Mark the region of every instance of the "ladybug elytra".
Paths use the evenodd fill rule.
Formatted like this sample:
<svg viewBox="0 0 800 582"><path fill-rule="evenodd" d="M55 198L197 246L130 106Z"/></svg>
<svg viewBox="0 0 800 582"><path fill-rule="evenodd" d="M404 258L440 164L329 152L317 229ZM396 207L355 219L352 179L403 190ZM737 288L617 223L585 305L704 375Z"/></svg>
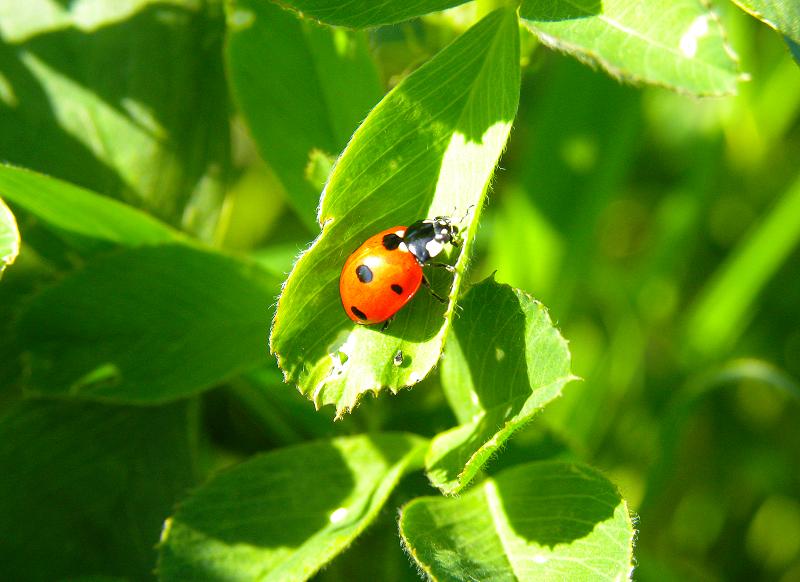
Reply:
<svg viewBox="0 0 800 582"><path fill-rule="evenodd" d="M373 324L387 321L413 297L422 284L428 285L421 268L426 265L435 265L454 271L453 266L431 262L444 248L446 244L458 245L458 229L448 216L416 221L409 226L397 226L383 231L367 239L345 262L340 278L340 297L346 313L355 322L361 324ZM438 300L445 300L431 291Z"/></svg>

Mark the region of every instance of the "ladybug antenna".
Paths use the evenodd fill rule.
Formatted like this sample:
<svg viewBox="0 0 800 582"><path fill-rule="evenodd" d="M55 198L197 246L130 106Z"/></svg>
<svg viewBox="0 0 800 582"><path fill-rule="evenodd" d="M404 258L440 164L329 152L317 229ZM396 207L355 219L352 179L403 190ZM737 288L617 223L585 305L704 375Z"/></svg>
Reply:
<svg viewBox="0 0 800 582"><path fill-rule="evenodd" d="M476 206L476 204L471 204L467 209L465 213L459 222L459 224L464 224L467 218L471 212Z"/></svg>

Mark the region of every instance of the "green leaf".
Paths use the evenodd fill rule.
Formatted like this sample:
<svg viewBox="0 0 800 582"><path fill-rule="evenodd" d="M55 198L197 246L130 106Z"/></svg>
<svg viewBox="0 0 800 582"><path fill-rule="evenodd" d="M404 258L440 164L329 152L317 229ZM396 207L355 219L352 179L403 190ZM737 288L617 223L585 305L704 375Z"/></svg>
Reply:
<svg viewBox="0 0 800 582"><path fill-rule="evenodd" d="M236 373L263 363L268 358L266 340L270 311L280 282L251 264L223 255L180 245L165 245L123 250L100 257L35 296L21 316L18 326L21 345L28 353L29 375L26 388L31 393L120 402L151 404L178 398L204 390Z"/></svg>
<svg viewBox="0 0 800 582"><path fill-rule="evenodd" d="M339 0L281 0L282 4L299 12L303 15L320 21L326 24L358 28L372 27L395 23L399 22L466 3L469 0L407 0L399 2L394 0L354 0L344 3Z"/></svg>
<svg viewBox="0 0 800 582"><path fill-rule="evenodd" d="M510 581L587 580L628 580L631 574L633 528L626 504L612 484L596 470L589 467L559 462L540 462L523 465L504 471L457 498L424 497L413 500L402 509L400 520L401 536L410 553L422 569L434 580L447 581L476 580Z"/></svg>
<svg viewBox="0 0 800 582"><path fill-rule="evenodd" d="M15 260L19 252L20 242L19 234L15 218L12 212L0 197L0 277L7 266L11 265Z"/></svg>
<svg viewBox="0 0 800 582"><path fill-rule="evenodd" d="M255 457L216 477L183 502L165 528L158 570L162 580L248 581L253 580L306 580L352 542L375 518L403 474L421 467L421 457L428 442L415 436L397 433L341 438L289 447Z"/></svg>
<svg viewBox="0 0 800 582"><path fill-rule="evenodd" d="M519 98L519 53L517 17L512 10L502 9L492 13L422 67L403 80L368 116L338 161L327 186L320 213L323 232L308 251L300 257L288 279L278 305L270 344L288 380L297 383L302 391L318 405L335 404L339 415L353 408L362 394L388 387L394 390L419 382L438 361L476 229L486 189L509 132ZM461 225L464 243L456 265L458 272L455 277L443 272L431 282L443 295L450 284L450 301L445 307L421 291L383 333L378 327L355 326L347 317L340 302L338 283L344 259L369 236L396 225L406 225L421 218L447 214L460 221L471 209L472 220ZM395 366L392 359L399 349L404 353L404 365Z"/></svg>
<svg viewBox="0 0 800 582"><path fill-rule="evenodd" d="M226 56L233 94L263 157L279 176L297 213L312 230L316 227L316 215L322 188L306 179L306 168L319 150L335 156L342 150L360 122L383 94L375 66L369 55L366 35L323 27L301 20L291 13L266 0L236 0L227 4L228 38Z"/></svg>
<svg viewBox="0 0 800 582"><path fill-rule="evenodd" d="M489 278L471 289L460 302L463 312L454 322L443 359L441 382L460 425L436 436L426 457L426 467L430 481L447 495L461 491L495 452L519 429L550 401L559 396L564 385L575 378L570 372L570 354L566 343L552 323L545 307L523 292Z"/></svg>
<svg viewBox="0 0 800 582"><path fill-rule="evenodd" d="M216 175L224 171L228 155L228 106L222 62L223 19L220 10L212 10L196 0L158 2L139 0L111 3L93 0L70 2L0 0L0 18L3 22L0 40L0 147L4 161L46 173L96 191L140 205L177 224L182 217L183 207L195 189L217 180L209 169L213 164Z"/></svg>
<svg viewBox="0 0 800 582"><path fill-rule="evenodd" d="M795 0L732 0L741 8L754 17L762 21L782 34L795 43L800 43L800 4Z"/></svg>
<svg viewBox="0 0 800 582"><path fill-rule="evenodd" d="M786 42L795 61L800 66L800 42L796 42L789 38L785 37Z"/></svg>
<svg viewBox="0 0 800 582"><path fill-rule="evenodd" d="M5 532L0 547L3 577L9 580L56 580L93 575L118 576L138 580L149 579L156 559L155 548L163 522L178 499L194 481L192 432L196 414L194 407L185 402L165 407L147 409L58 402L31 401L19 404L9 409L0 421L0 464L3 474L0 484L0 531Z"/></svg>
<svg viewBox="0 0 800 582"><path fill-rule="evenodd" d="M715 15L699 0L577 0L523 0L520 10L522 21L545 44L593 64L598 64L614 76L622 79L662 85L683 92L699 95L721 95L734 94L739 76L737 61L725 41L724 33Z"/></svg>
<svg viewBox="0 0 800 582"><path fill-rule="evenodd" d="M87 31L91 31L124 20L154 4L180 6L197 8L200 0L129 0L109 3L105 0L81 0L69 3L59 3L48 0L27 0L23 3L0 2L0 35L10 41L17 42L45 32L72 27Z"/></svg>
<svg viewBox="0 0 800 582"><path fill-rule="evenodd" d="M699 295L689 314L686 331L687 346L702 356L713 356L731 345L745 330L754 313L753 305L764 287L800 244L800 174L796 180L778 202L741 242L730 256L713 275Z"/></svg>
<svg viewBox="0 0 800 582"><path fill-rule="evenodd" d="M129 246L152 244L179 240L182 236L157 220L136 209L65 182L23 169L0 164L0 194L13 205L31 214L51 228L71 235Z"/></svg>

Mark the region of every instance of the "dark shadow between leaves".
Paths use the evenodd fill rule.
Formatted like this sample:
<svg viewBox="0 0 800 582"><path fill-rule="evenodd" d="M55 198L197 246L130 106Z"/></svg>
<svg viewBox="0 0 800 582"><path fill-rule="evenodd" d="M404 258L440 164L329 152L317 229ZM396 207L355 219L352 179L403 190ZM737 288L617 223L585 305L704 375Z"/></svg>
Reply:
<svg viewBox="0 0 800 582"><path fill-rule="evenodd" d="M53 580L76 579L90 575L139 580L151 579L155 548L164 519L186 489L194 484L192 449L189 436L192 415L186 401L162 407L141 408L29 399L8 408L0 419L0 463L3 473L0 483L0 529L14 535L4 535L0 548L3 580Z"/></svg>
<svg viewBox="0 0 800 582"><path fill-rule="evenodd" d="M539 22L554 22L579 19L593 16L603 13L602 0L558 0L560 1L530 2L523 2L520 8L520 14L521 18Z"/></svg>
<svg viewBox="0 0 800 582"><path fill-rule="evenodd" d="M559 544L568 544L587 536L600 524L612 518L616 508L620 503L619 495L612 484L595 471L586 467L556 462L543 462L519 466L496 477L495 482L505 515L516 534L531 543L552 548Z"/></svg>

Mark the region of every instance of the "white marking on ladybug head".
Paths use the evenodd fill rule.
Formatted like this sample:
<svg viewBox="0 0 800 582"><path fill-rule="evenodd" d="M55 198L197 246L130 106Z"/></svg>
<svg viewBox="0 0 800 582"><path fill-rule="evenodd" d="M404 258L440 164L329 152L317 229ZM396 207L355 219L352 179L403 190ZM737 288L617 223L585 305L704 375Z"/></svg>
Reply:
<svg viewBox="0 0 800 582"><path fill-rule="evenodd" d="M402 229L394 232L395 235L401 238L404 236L405 232L406 231Z"/></svg>
<svg viewBox="0 0 800 582"><path fill-rule="evenodd" d="M425 247L428 253L432 257L437 256L441 252L443 248L443 244L439 241L433 239L426 243Z"/></svg>
<svg viewBox="0 0 800 582"><path fill-rule="evenodd" d="M403 252L409 252L409 250L405 242L400 242L398 246L398 249Z"/></svg>

